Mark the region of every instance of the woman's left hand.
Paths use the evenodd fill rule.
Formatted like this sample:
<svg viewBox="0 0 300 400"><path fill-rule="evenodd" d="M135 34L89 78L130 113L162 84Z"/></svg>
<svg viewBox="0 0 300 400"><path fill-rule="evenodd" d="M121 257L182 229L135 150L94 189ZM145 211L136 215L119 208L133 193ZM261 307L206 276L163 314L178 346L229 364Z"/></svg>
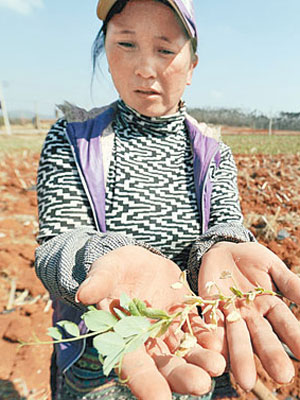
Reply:
<svg viewBox="0 0 300 400"><path fill-rule="evenodd" d="M300 324L287 305L277 296L269 294L257 295L253 301L247 302L238 298L235 302L235 307L224 308L220 307L225 319L225 328L231 369L236 380L244 390L252 390L256 380L256 371L253 354L254 353L258 356L268 374L277 382L282 384L290 382L294 375L294 368L280 341L281 340L289 347L296 357L300 359ZM265 247L257 243L240 243L220 242L213 246L203 257L199 275L199 295L206 299L218 293L217 286L212 287L209 282L215 282L222 294L233 295L230 287L235 286L243 292L253 291L258 286L270 291L278 290L290 300L300 305L300 279L286 267L284 263L273 253ZM242 317L230 322L228 315L234 310L238 311ZM222 279L221 276L224 271L228 271L232 278Z"/></svg>

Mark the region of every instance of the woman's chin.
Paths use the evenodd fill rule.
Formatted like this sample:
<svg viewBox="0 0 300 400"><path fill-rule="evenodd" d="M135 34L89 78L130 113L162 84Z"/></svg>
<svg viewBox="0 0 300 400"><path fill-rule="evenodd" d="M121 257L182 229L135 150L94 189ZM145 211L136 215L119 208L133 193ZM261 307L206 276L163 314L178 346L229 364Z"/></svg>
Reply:
<svg viewBox="0 0 300 400"><path fill-rule="evenodd" d="M161 104L157 104L157 102L151 100L155 99L150 99L150 100L141 102L129 102L124 100L125 103L140 114L149 117L160 117L173 114L177 111L178 107L177 106L173 107L167 107Z"/></svg>

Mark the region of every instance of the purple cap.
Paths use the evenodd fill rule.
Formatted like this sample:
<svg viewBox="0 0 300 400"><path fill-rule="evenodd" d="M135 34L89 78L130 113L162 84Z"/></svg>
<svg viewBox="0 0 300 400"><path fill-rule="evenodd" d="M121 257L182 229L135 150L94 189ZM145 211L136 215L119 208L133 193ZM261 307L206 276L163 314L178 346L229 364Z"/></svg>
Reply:
<svg viewBox="0 0 300 400"><path fill-rule="evenodd" d="M197 38L197 31L194 12L193 0L167 0L179 17L185 27L191 38ZM97 8L97 14L99 18L104 21L111 7L115 4L117 0L99 0Z"/></svg>

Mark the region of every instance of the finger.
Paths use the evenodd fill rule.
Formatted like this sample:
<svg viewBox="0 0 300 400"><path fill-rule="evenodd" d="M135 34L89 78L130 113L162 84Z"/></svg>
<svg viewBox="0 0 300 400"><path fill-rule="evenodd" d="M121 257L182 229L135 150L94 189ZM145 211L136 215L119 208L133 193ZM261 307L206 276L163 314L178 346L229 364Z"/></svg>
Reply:
<svg viewBox="0 0 300 400"><path fill-rule="evenodd" d="M86 280L81 284L76 294L76 301L80 302L87 305L91 304L95 304L101 302L104 298L109 297L112 292L114 287L118 284L118 279L114 264L107 265L104 261L103 264L98 264L97 268L92 269Z"/></svg>
<svg viewBox="0 0 300 400"><path fill-rule="evenodd" d="M181 322L179 317L172 322L172 323L167 332L164 336L161 337L167 346L170 352L171 353L175 353L179 346L184 334L181 328L180 330L179 327Z"/></svg>
<svg viewBox="0 0 300 400"><path fill-rule="evenodd" d="M171 354L165 344L159 339L146 348L153 359L158 369L168 382L173 392L192 395L199 396L209 392L211 388L211 379L208 373L201 368L195 365L187 363L184 359Z"/></svg>
<svg viewBox="0 0 300 400"><path fill-rule="evenodd" d="M225 355L227 354L227 345L225 335L224 321L224 317L223 313L219 310L217 310L217 314L218 320L217 324L213 329L206 325L211 323L211 321L208 314L205 315L206 321L204 322L202 318L201 319L197 313L191 313L190 321L192 330L197 339L197 341L200 346ZM185 331L188 329L185 327Z"/></svg>
<svg viewBox="0 0 300 400"><path fill-rule="evenodd" d="M276 258L270 269L271 275L276 285L284 296L296 303L300 305L300 278L286 267L286 265L276 256Z"/></svg>
<svg viewBox="0 0 300 400"><path fill-rule="evenodd" d="M265 318L261 316L256 312L252 311L246 318L247 325L250 332L253 345L255 352L259 358L263 366L270 376L272 378L278 383L283 384L291 381L295 373L293 365L277 337L274 333L271 326Z"/></svg>
<svg viewBox="0 0 300 400"><path fill-rule="evenodd" d="M256 303L259 307L262 302L268 303L268 312L264 315L272 325L273 329L280 338L291 350L298 359L300 359L300 324L295 316L283 301L275 297L271 296L261 296L263 297L257 298ZM265 309L265 304L263 306Z"/></svg>
<svg viewBox="0 0 300 400"><path fill-rule="evenodd" d="M198 345L196 345L184 358L187 362L196 365L200 367L209 373L209 375L214 377L219 376L224 372L226 366L226 362L224 357L219 353L206 349L205 349Z"/></svg>
<svg viewBox="0 0 300 400"><path fill-rule="evenodd" d="M206 325L207 323L209 328L204 325L205 329L203 331L199 326L197 332L197 328L192 325L194 334L196 335L198 344L207 349L209 349L220 353L225 359L227 366L229 365L229 354L228 345L226 337L225 324L225 316L221 310L217 309L216 311L217 319L217 325L213 324L211 328L210 326L212 322L211 316L208 312L204 316Z"/></svg>
<svg viewBox="0 0 300 400"><path fill-rule="evenodd" d="M144 347L141 348L133 352L126 354L123 360L121 378L127 381L128 386L134 395L140 400L157 400L159 393L159 398L163 400L172 400L172 394L169 386L163 375L158 370L152 358L147 353Z"/></svg>
<svg viewBox="0 0 300 400"><path fill-rule="evenodd" d="M227 315L226 320L226 330L229 352L231 369L237 382L244 390L249 391L254 387L256 380L256 370L253 353L249 332L245 321L242 319L230 322Z"/></svg>

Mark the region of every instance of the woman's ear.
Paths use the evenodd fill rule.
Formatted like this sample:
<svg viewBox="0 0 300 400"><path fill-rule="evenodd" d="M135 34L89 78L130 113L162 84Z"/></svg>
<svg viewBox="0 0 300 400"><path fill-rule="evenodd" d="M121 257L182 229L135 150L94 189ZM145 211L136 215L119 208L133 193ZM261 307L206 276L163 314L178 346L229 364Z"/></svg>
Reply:
<svg viewBox="0 0 300 400"><path fill-rule="evenodd" d="M198 64L198 56L196 53L193 57L193 59L191 63L190 68L188 72L186 85L191 85L193 72L196 67Z"/></svg>

